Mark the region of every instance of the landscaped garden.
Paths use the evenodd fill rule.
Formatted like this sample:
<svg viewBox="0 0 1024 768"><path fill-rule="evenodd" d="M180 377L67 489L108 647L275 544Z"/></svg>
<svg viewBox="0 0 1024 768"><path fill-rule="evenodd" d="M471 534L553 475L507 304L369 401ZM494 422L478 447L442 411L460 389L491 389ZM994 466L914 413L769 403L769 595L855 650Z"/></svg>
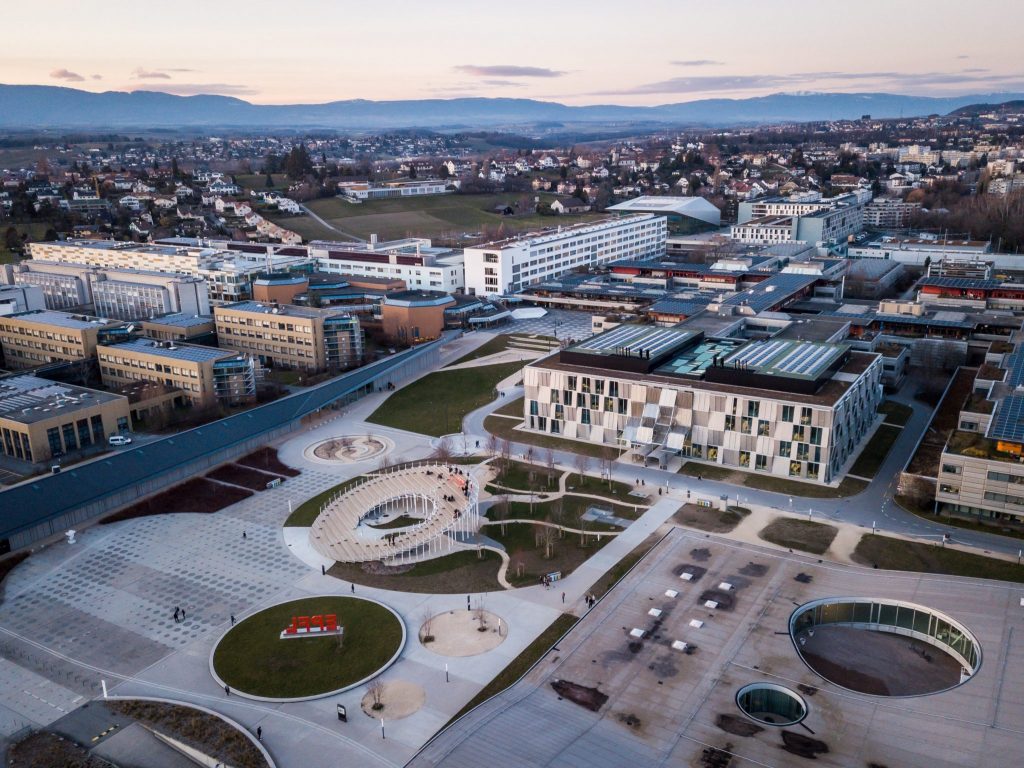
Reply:
<svg viewBox="0 0 1024 768"><path fill-rule="evenodd" d="M991 558L946 547L939 544L928 544L906 541L876 534L865 534L854 550L853 559L858 563L883 569L919 572L1001 580L1013 582L1024 582L1024 566L1011 561Z"/></svg>
<svg viewBox="0 0 1024 768"><path fill-rule="evenodd" d="M732 530L751 512L743 507L730 506L725 512L711 506L702 506L697 504L687 503L678 510L671 520L679 525L715 533L725 533Z"/></svg>
<svg viewBox="0 0 1024 768"><path fill-rule="evenodd" d="M270 698L297 698L324 695L357 683L377 673L387 666L401 649L404 637L403 623L394 612L378 603L352 596L322 596L292 601L267 608L239 622L219 642L214 650L213 665L216 674L233 690ZM331 614L337 615L337 624L345 629L340 636L280 638L295 616L323 616Z"/></svg>
<svg viewBox="0 0 1024 768"><path fill-rule="evenodd" d="M380 589L427 594L462 594L493 591L501 588L497 576L501 563L501 558L497 553L487 550L474 551L462 551L410 565L386 566L379 562L362 564L350 563L336 563L328 569L328 574L346 582Z"/></svg>
<svg viewBox="0 0 1024 768"><path fill-rule="evenodd" d="M778 518L758 533L758 537L764 540L786 548L795 549L820 555L827 551L838 532L838 528L827 524L790 518Z"/></svg>

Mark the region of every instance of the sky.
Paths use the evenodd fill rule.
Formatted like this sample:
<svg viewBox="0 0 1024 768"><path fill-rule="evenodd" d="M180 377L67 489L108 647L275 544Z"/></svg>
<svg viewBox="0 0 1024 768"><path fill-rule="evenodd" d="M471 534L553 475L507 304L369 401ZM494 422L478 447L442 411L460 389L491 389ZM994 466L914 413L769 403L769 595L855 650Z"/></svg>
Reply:
<svg viewBox="0 0 1024 768"><path fill-rule="evenodd" d="M780 92L883 92L933 96L1024 91L1024 60L1017 37L1024 23L1024 4L1017 0L973 0L968 13L962 1L849 0L578 0L481 3L477 0L313 0L225 2L186 0L154 5L124 0L50 0L45 4L14 3L4 11L6 33L0 51L0 83L61 85L92 91L158 90L183 95L222 94L264 104L315 103L346 99L392 100L478 96L528 98L575 104L657 105L711 97L740 98Z"/></svg>

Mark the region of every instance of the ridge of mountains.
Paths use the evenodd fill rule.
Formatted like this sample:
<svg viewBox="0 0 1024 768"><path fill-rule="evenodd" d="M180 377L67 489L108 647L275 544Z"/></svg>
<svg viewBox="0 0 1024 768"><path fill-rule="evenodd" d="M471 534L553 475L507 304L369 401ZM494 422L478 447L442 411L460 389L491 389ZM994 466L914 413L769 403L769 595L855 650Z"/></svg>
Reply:
<svg viewBox="0 0 1024 768"><path fill-rule="evenodd" d="M53 85L0 85L0 128L216 128L286 128L385 129L409 128L465 129L534 124L701 125L720 126L847 119L869 115L873 118L916 117L1023 99L1024 93L976 94L952 97L928 97L881 93L782 93L742 99L712 98L647 107L606 104L578 106L528 99L474 97L470 98L376 101L357 99L314 104L260 105L230 96L210 95L180 96L157 91L110 91L97 93Z"/></svg>

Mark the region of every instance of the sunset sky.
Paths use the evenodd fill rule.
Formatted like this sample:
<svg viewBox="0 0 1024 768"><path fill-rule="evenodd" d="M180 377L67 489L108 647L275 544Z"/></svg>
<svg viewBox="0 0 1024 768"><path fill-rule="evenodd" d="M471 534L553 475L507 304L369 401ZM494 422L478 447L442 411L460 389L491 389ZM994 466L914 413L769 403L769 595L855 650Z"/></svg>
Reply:
<svg viewBox="0 0 1024 768"><path fill-rule="evenodd" d="M185 95L208 93L236 96L257 103L305 103L357 98L376 100L492 96L542 99L572 104L609 103L651 105L717 96L735 98L786 91L877 91L922 95L1024 91L1024 58L1017 40L1024 21L1024 4L1014 0L979 0L968 5L954 0L912 3L901 0L759 0L662 0L483 3L458 0L388 0L384 2L313 0L233 3L187 0L155 5L123 0L52 0L46 4L13 3L4 11L6 33L0 52L0 83L63 85L93 91L150 89Z"/></svg>

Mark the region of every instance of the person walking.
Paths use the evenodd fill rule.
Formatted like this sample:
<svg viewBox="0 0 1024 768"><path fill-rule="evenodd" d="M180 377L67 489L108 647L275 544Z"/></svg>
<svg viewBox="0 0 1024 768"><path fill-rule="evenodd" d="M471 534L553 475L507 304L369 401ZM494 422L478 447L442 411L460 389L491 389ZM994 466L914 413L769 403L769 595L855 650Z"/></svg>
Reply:
<svg viewBox="0 0 1024 768"><path fill-rule="evenodd" d="M181 609L180 614L181 621L184 622L186 617L185 609Z"/></svg>
<svg viewBox="0 0 1024 768"><path fill-rule="evenodd" d="M224 688L226 696L230 696L230 689L229 685L225 684Z"/></svg>
<svg viewBox="0 0 1024 768"><path fill-rule="evenodd" d="M321 565L322 575L326 575L326 569L324 564Z"/></svg>
<svg viewBox="0 0 1024 768"><path fill-rule="evenodd" d="M563 591L561 595L562 602L564 605L566 598L566 593Z"/></svg>
<svg viewBox="0 0 1024 768"><path fill-rule="evenodd" d="M256 731L257 739L257 740L261 742L262 740L262 727L258 726Z"/></svg>
<svg viewBox="0 0 1024 768"><path fill-rule="evenodd" d="M235 618L233 614L230 615L230 620L231 626L234 626L235 624Z"/></svg>
<svg viewBox="0 0 1024 768"><path fill-rule="evenodd" d="M244 541L245 540L247 539L247 533L244 529L243 531L242 537Z"/></svg>
<svg viewBox="0 0 1024 768"><path fill-rule="evenodd" d="M351 585L351 591L354 595L355 591L355 585L353 582Z"/></svg>
<svg viewBox="0 0 1024 768"><path fill-rule="evenodd" d="M467 611L471 610L471 600L470 595L467 595Z"/></svg>
<svg viewBox="0 0 1024 768"><path fill-rule="evenodd" d="M175 623L178 623L179 619L180 608L176 606L174 612L173 616Z"/></svg>

